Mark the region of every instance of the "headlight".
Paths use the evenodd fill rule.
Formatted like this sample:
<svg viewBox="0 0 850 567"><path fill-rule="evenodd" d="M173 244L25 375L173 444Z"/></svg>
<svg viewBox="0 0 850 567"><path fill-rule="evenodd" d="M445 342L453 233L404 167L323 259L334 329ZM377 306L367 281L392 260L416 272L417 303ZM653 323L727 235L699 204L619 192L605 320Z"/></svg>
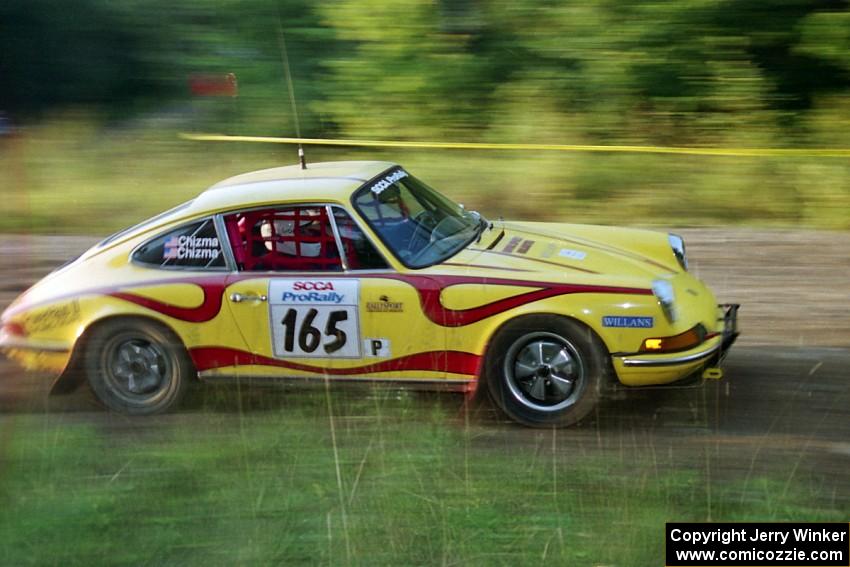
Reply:
<svg viewBox="0 0 850 567"><path fill-rule="evenodd" d="M674 234L668 234L668 240L673 252L682 268L687 271L688 265L684 240L681 236Z"/></svg>
<svg viewBox="0 0 850 567"><path fill-rule="evenodd" d="M669 281L661 279L657 279L653 281L652 288L653 293L657 299L665 314L670 322L675 322L677 318L677 314L675 308L675 295L673 287Z"/></svg>

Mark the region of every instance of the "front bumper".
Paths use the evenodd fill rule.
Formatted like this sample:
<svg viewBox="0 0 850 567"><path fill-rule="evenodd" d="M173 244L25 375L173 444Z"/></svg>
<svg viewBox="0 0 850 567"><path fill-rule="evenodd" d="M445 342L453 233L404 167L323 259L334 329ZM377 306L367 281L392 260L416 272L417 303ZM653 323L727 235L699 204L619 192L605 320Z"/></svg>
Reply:
<svg viewBox="0 0 850 567"><path fill-rule="evenodd" d="M622 358L622 364L626 367L644 367L675 366L710 359L718 364L726 355L728 350L735 341L739 334L737 324L737 314L740 304L722 304L718 306L723 310L724 327L719 341L707 341L710 345L706 347L705 344L691 352L678 356L660 358L664 355L627 356Z"/></svg>
<svg viewBox="0 0 850 567"><path fill-rule="evenodd" d="M614 356L612 362L621 382L626 385L633 386L658 385L671 383L691 376L705 367L718 365L727 355L728 351L739 335L737 320L740 304L721 304L723 328L721 333L713 335L701 345L683 353L669 354L643 354Z"/></svg>

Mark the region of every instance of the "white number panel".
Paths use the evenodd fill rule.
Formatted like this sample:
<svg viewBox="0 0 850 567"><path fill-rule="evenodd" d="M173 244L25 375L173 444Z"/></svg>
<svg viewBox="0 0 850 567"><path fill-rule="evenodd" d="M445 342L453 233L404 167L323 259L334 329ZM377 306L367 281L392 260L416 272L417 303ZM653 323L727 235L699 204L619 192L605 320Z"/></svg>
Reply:
<svg viewBox="0 0 850 567"><path fill-rule="evenodd" d="M359 313L359 281L350 279L271 279L269 287L270 318L273 353L278 358L307 357L312 358L360 358Z"/></svg>

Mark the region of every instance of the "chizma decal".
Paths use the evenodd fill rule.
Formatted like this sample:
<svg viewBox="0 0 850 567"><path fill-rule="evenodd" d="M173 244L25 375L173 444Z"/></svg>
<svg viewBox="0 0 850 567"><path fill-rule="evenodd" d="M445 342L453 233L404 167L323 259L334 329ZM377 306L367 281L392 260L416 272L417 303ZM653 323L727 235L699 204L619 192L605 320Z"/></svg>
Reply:
<svg viewBox="0 0 850 567"><path fill-rule="evenodd" d="M220 253L220 248L218 239L214 237L202 237L188 236L184 235L179 237L173 236L164 242L163 259L167 260L178 259L214 259L218 257Z"/></svg>

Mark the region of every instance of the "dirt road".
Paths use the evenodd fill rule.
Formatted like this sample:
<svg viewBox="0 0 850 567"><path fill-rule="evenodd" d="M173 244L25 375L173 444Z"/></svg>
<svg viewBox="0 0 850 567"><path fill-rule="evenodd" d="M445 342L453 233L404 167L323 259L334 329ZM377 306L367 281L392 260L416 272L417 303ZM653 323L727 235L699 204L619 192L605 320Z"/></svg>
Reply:
<svg viewBox="0 0 850 567"><path fill-rule="evenodd" d="M678 231L686 237L693 270L714 288L720 301L743 303L740 322L743 334L727 361L725 379L704 388L685 390L643 390L603 402L590 424L561 435L560 442L570 449L586 453L655 454L661 463L674 459L676 466L693 467L716 476L733 475L740 480L767 471L787 477L789 483L802 475L822 483L832 497L850 501L850 360L850 234L818 232L714 229ZM94 242L95 238L46 236L36 237L6 236L0 263L0 309L36 279ZM4 359L0 361L0 412L57 412L120 430L123 420L111 418L82 394L45 401L46 377L21 373ZM543 443L547 433L504 424L486 410L477 421L481 444ZM154 418L148 424L186 422L198 427L206 415L190 408L176 414ZM461 410L462 402L458 397L423 398L422 404L437 403ZM231 411L226 402L215 411Z"/></svg>

